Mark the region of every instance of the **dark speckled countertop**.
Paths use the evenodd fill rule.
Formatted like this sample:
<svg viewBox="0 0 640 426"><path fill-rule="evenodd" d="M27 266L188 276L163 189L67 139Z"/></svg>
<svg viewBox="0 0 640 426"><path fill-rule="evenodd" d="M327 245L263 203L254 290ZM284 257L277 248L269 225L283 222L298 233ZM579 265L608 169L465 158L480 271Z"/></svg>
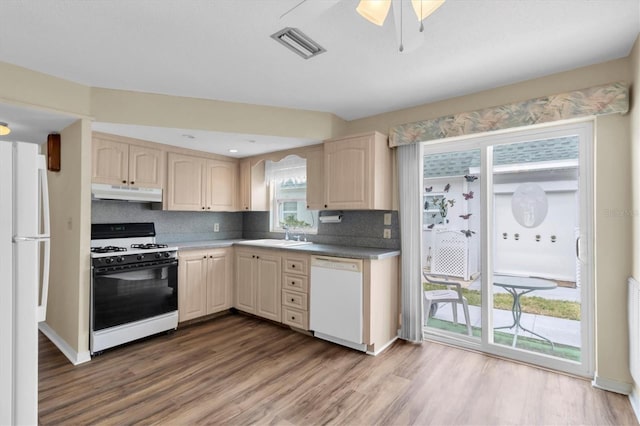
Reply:
<svg viewBox="0 0 640 426"><path fill-rule="evenodd" d="M258 243L254 245L250 244L252 240L215 240L190 242L168 243L171 246L178 247L179 250L191 250L237 246L249 246L261 249L270 250L283 250L306 253L313 255L319 255L348 258L367 259L378 260L400 255L400 250L395 250L364 247L359 247L323 244L311 244L287 247L277 246L267 246ZM242 245L236 244L242 242Z"/></svg>

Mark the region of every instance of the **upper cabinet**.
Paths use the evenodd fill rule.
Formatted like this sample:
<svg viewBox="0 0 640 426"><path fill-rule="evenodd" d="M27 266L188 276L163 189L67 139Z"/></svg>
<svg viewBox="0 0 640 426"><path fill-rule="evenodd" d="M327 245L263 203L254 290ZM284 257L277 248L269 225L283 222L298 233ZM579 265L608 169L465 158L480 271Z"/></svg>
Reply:
<svg viewBox="0 0 640 426"><path fill-rule="evenodd" d="M392 208L392 155L387 143L387 137L377 132L324 141L324 202L321 208L333 210L388 210Z"/></svg>
<svg viewBox="0 0 640 426"><path fill-rule="evenodd" d="M170 152L167 159L168 165L167 194L167 210L204 211L236 211L238 165L235 161L224 161Z"/></svg>
<svg viewBox="0 0 640 426"><path fill-rule="evenodd" d="M264 211L268 210L267 186L265 180L265 161L260 161L252 165L252 159L245 159L240 161L239 166L240 174L239 209L243 211Z"/></svg>
<svg viewBox="0 0 640 426"><path fill-rule="evenodd" d="M321 210L325 208L325 202L324 198L325 192L324 185L324 150L323 145L319 145L306 153L306 164L307 182L306 197L307 209L312 210Z"/></svg>
<svg viewBox="0 0 640 426"><path fill-rule="evenodd" d="M164 152L160 149L129 143L126 138L111 137L100 135L94 135L92 142L92 183L98 183L116 185L124 185L151 188L162 188L164 175Z"/></svg>

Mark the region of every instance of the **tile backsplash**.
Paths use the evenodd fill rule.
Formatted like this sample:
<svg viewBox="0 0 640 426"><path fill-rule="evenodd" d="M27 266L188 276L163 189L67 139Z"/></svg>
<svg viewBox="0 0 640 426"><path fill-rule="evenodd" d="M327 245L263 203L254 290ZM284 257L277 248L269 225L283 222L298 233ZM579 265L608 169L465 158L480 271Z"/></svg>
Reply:
<svg viewBox="0 0 640 426"><path fill-rule="evenodd" d="M188 212L153 210L150 204L142 203L93 200L92 205L92 223L143 222L155 222L157 242L179 242L224 239L246 239L283 238L283 234L270 232L269 212ZM342 223L319 223L318 234L308 234L307 239L316 243L394 249L400 249L398 211L321 211L320 216L343 214ZM384 225L384 213L391 213L391 225ZM384 229L391 229L391 239L382 239ZM214 232L215 223L219 224L219 232Z"/></svg>
<svg viewBox="0 0 640 426"><path fill-rule="evenodd" d="M342 223L319 223L318 233L306 235L307 239L316 243L392 249L400 249L398 211L365 211L321 211L320 216L343 214ZM275 238L283 238L282 233L269 232L269 212L245 212L243 219L243 238L250 239ZM391 225L384 226L384 213L391 213ZM383 239L383 232L385 228L391 229L391 239Z"/></svg>
<svg viewBox="0 0 640 426"><path fill-rule="evenodd" d="M111 201L101 201L93 200L92 205L92 223L143 222L155 222L156 238L159 243L213 240L220 239L242 239L243 225L242 212L209 212L165 211L151 209L151 204L143 203ZM219 223L219 232L214 232L214 223Z"/></svg>

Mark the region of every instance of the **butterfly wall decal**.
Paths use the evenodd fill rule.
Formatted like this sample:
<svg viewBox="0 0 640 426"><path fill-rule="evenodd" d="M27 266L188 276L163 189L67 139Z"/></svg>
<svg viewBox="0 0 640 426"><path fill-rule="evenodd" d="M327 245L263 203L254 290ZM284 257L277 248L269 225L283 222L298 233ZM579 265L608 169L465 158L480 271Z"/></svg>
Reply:
<svg viewBox="0 0 640 426"><path fill-rule="evenodd" d="M447 183L444 188L444 192L448 192L450 188L450 184L448 183Z"/></svg>
<svg viewBox="0 0 640 426"><path fill-rule="evenodd" d="M433 229L433 228L435 224L431 224L426 227L429 229Z"/></svg>
<svg viewBox="0 0 640 426"><path fill-rule="evenodd" d="M468 182L474 182L474 181L479 178L477 176L469 175L464 175L465 180Z"/></svg>
<svg viewBox="0 0 640 426"><path fill-rule="evenodd" d="M463 219L468 220L472 214L473 213L471 213L467 214L460 215L458 216L462 218Z"/></svg>
<svg viewBox="0 0 640 426"><path fill-rule="evenodd" d="M469 230L461 230L460 232L464 234L467 238L470 238L476 232Z"/></svg>
<svg viewBox="0 0 640 426"><path fill-rule="evenodd" d="M429 186L431 187L425 187L425 192L432 192L433 186Z"/></svg>
<svg viewBox="0 0 640 426"><path fill-rule="evenodd" d="M469 191L469 193L462 193L463 196L465 200L473 199L474 193L473 191Z"/></svg>

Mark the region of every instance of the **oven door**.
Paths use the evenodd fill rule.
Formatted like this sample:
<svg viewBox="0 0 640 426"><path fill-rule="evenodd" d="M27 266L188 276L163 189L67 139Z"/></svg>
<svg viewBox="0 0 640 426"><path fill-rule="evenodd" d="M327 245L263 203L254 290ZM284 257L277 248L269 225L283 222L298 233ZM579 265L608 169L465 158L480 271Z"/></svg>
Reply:
<svg viewBox="0 0 640 426"><path fill-rule="evenodd" d="M162 263L154 262L143 264L129 265L119 269L107 267L93 269L92 278L91 301L91 331L97 331L142 320L177 311L178 299L177 274L178 260L172 259Z"/></svg>

